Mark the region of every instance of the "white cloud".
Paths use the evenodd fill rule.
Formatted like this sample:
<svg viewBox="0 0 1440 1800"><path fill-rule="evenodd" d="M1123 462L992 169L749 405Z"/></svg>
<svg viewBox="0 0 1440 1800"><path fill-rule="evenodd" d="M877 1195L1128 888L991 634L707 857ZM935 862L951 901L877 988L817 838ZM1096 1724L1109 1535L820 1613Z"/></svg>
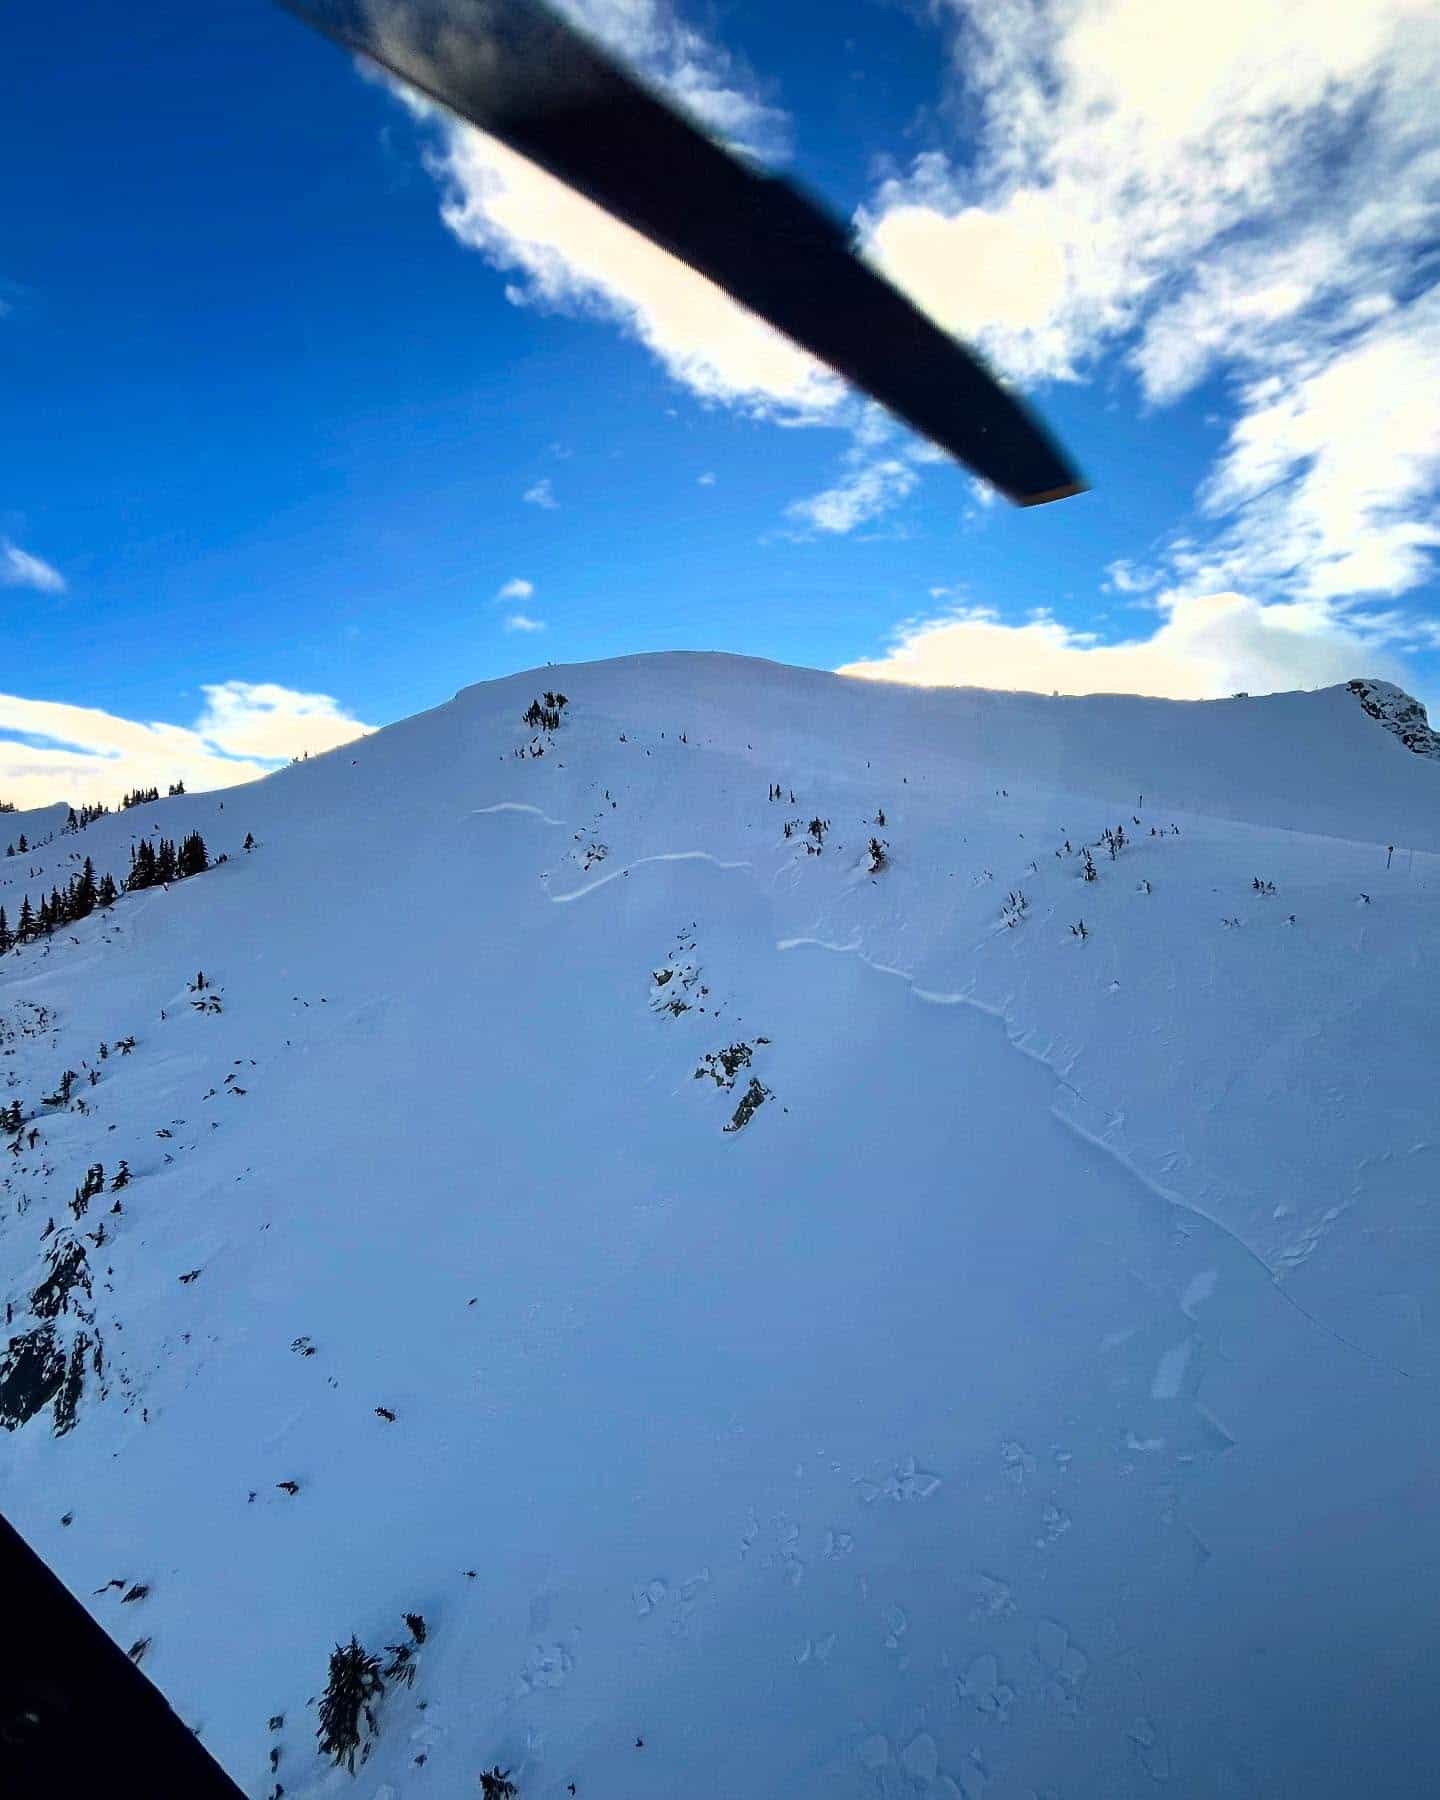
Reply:
<svg viewBox="0 0 1440 1800"><path fill-rule="evenodd" d="M453 119L408 89L399 95L416 116L434 122L439 144L427 163L445 189L440 215L455 237L515 277L505 292L515 304L535 304L609 319L640 340L675 379L708 400L734 404L751 412L805 419L822 416L839 404L845 390L838 378L685 265L495 140ZM564 10L714 132L748 153L774 155L782 146L785 117L766 104L734 60L680 20L669 0L567 0Z"/></svg>
<svg viewBox="0 0 1440 1800"><path fill-rule="evenodd" d="M698 485L705 486L712 486L716 484L717 478L713 472L704 472L697 479Z"/></svg>
<svg viewBox="0 0 1440 1800"><path fill-rule="evenodd" d="M0 585L29 587L44 593L63 593L66 589L66 582L60 571L43 559L4 539L0 539Z"/></svg>
<svg viewBox="0 0 1440 1800"><path fill-rule="evenodd" d="M861 399L847 407L843 418L851 441L839 458L842 473L830 487L787 505L786 516L799 531L778 534L802 539L817 531L844 536L896 510L920 484L920 468L936 460L950 460L914 435L876 402ZM994 495L988 485L967 477L973 493L984 503L985 494ZM905 535L897 526L884 535Z"/></svg>
<svg viewBox="0 0 1440 1800"><path fill-rule="evenodd" d="M1223 454L1200 496L1207 514L1231 521L1215 543L1197 554L1202 567L1285 586L1293 594L1343 603L1360 594L1400 594L1423 583L1440 538L1436 507L1440 484L1440 286L1405 307L1388 313L1361 336L1332 354L1308 356L1292 370L1252 382ZM1183 551L1174 561L1180 569L1193 568L1197 553Z"/></svg>
<svg viewBox="0 0 1440 1800"><path fill-rule="evenodd" d="M1380 646L1387 634L1342 617L1320 602L1266 605L1234 592L1166 599L1160 623L1149 635L1109 645L1043 614L1022 624L1006 624L986 608L969 608L903 625L885 657L845 665L840 674L926 685L954 685L1068 694L1133 693L1180 699L1203 699L1243 690L1256 693L1332 684L1367 673L1405 682L1407 671Z"/></svg>
<svg viewBox="0 0 1440 1800"><path fill-rule="evenodd" d="M540 480L525 491L522 497L525 502L546 509L555 509L559 504L554 496L552 481L548 477Z"/></svg>
<svg viewBox="0 0 1440 1800"><path fill-rule="evenodd" d="M1104 351L1124 351L1152 403L1169 403L1218 371L1236 383L1240 410L1220 465L1202 493L1207 516L1224 522L1199 563L1175 562L1190 591L1211 584L1335 597L1406 591L1431 569L1440 427L1423 394L1435 385L1435 293L1419 293L1440 224L1440 11L1426 0L1313 0L1217 0L1201 8L1166 7L1158 30L1154 0L934 0L955 25L954 70L967 90L976 152L962 165L931 151L882 184L859 218L868 254L944 326L974 340L1011 375L1026 381L1081 378Z"/></svg>
<svg viewBox="0 0 1440 1800"><path fill-rule="evenodd" d="M966 480L973 498L980 507L987 509L995 504L997 491L992 484L978 476L968 475Z"/></svg>
<svg viewBox="0 0 1440 1800"><path fill-rule="evenodd" d="M300 692L272 683L255 684L236 680L201 687L207 703L194 728L196 734L230 755L255 757L279 762L306 753L317 754L337 747L375 729L349 716L330 695Z"/></svg>
<svg viewBox="0 0 1440 1800"><path fill-rule="evenodd" d="M963 339L981 342L1011 372L1023 378L1073 374L1078 322L1067 312L1073 282L1063 245L1049 230L1047 199L1021 193L993 209L952 204L949 163L934 153L919 159L909 180L886 183L872 208L861 214L867 254L946 330Z"/></svg>
<svg viewBox="0 0 1440 1800"><path fill-rule="evenodd" d="M122 793L136 787L166 787L179 779L193 792L229 786L261 777L293 756L333 748L373 729L346 714L330 696L297 692L277 685L233 681L205 687L206 705L192 727L127 719L98 709L0 694L0 795L25 808L61 801L114 803Z"/></svg>
<svg viewBox="0 0 1440 1800"><path fill-rule="evenodd" d="M518 612L507 616L504 622L505 629L512 632L533 633L542 631L546 628L544 622L522 613Z"/></svg>
<svg viewBox="0 0 1440 1800"><path fill-rule="evenodd" d="M895 508L915 487L920 479L911 465L897 457L885 457L867 461L857 460L837 484L813 496L792 503L787 509L787 516L800 525L831 534L845 534Z"/></svg>
<svg viewBox="0 0 1440 1800"><path fill-rule="evenodd" d="M1128 559L1117 559L1106 567L1108 580L1101 585L1104 592L1114 591L1126 594L1142 594L1150 592L1162 585L1163 576L1156 571L1138 568Z"/></svg>
<svg viewBox="0 0 1440 1800"><path fill-rule="evenodd" d="M938 0L955 21L954 68L979 107L979 155L967 169L932 151L883 186L862 217L870 253L948 327L973 336L1012 373L1025 378L1068 376L1098 347L1153 315L1157 341L1141 340L1139 364L1157 398L1195 380L1211 357L1320 303L1334 289L1373 292L1434 231L1436 126L1432 101L1440 57L1440 21L1424 0L1314 0L1217 0L1203 8L1167 8L1163 31L1155 28L1154 0Z"/></svg>
<svg viewBox="0 0 1440 1800"><path fill-rule="evenodd" d="M498 600L526 600L533 596L535 588L533 583L523 578L512 578L502 585L496 596Z"/></svg>

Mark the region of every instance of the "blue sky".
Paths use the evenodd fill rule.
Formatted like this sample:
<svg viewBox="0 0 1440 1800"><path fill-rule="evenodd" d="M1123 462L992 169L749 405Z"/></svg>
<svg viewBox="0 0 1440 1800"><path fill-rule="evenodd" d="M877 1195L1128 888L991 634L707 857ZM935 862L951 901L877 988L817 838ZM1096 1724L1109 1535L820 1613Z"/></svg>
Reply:
<svg viewBox="0 0 1440 1800"><path fill-rule="evenodd" d="M1151 0L957 0L671 6L667 0L567 0L569 9L709 124L819 192L890 275L1030 393L1094 485L1086 497L1027 513L997 503L688 275L476 136L426 116L263 0L126 7L23 8L6 26L11 80L0 130L0 798L109 797L135 779L224 782L445 699L458 686L535 663L697 645L915 680L1203 695L1384 674L1440 698L1440 593L1435 576L1440 370L1435 92L1440 30L1432 9L1216 3L1199 22Z"/></svg>

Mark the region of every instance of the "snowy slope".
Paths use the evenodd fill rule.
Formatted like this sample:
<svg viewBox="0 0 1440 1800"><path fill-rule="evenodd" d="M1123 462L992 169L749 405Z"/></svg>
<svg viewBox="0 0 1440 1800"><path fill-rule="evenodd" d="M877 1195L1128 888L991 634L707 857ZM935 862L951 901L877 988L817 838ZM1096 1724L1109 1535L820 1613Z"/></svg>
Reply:
<svg viewBox="0 0 1440 1800"><path fill-rule="evenodd" d="M461 1796L497 1763L527 1800L861 1796L1408 1795L1435 1755L1440 1193L1434 1042L1440 1007L1440 775L1345 689L1211 704L904 690L725 656L669 655L549 669L467 690L449 704L250 787L148 805L65 836L55 815L6 817L0 836L54 839L0 866L8 916L90 858L123 878L136 832L201 833L228 862L0 959L0 1104L25 1103L20 1153L0 1153L0 1277L19 1341L57 1245L83 1248L94 1296L71 1292L54 1328L88 1338L74 1428L56 1435L54 1404L0 1440L0 1506L143 1664L250 1795ZM414 1689L393 1684L356 1777L316 1756L316 1707L335 1642L400 1643L410 1611L428 1623ZM559 730L534 734L519 715L546 686L569 696ZM98 1161L107 1192L73 1220L70 1195ZM67 1067L86 1110L41 1105Z"/></svg>

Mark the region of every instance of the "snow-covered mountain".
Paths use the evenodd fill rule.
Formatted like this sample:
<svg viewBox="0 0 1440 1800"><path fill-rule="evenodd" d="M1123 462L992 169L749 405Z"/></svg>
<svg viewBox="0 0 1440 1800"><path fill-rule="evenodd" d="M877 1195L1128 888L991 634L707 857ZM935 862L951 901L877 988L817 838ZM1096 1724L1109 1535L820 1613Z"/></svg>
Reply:
<svg viewBox="0 0 1440 1800"><path fill-rule="evenodd" d="M1206 704L899 689L726 656L675 654L548 669L466 690L449 704L247 787L144 804L67 833L64 808L1 819L0 899L10 920L91 865L123 884L136 842L203 836L209 871L139 891L0 958L0 1103L24 1119L0 1146L0 1279L8 1306L0 1506L159 1684L250 1796L458 1797L507 1768L522 1800L881 1796L1397 1796L1422 1792L1436 1757L1440 1208L1440 770L1383 684ZM391 1677L355 1776L318 1753L318 1705L336 1644L414 1645L406 1613L424 1619L413 1684Z"/></svg>

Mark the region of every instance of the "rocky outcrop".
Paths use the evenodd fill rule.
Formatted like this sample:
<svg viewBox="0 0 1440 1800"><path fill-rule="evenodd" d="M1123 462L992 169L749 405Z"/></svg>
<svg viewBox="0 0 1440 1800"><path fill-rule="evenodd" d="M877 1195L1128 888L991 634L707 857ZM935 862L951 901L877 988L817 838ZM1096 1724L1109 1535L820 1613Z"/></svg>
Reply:
<svg viewBox="0 0 1440 1800"><path fill-rule="evenodd" d="M1356 679L1347 684L1366 712L1380 723L1414 753L1440 760L1440 736L1430 726L1425 706L1393 684L1378 680Z"/></svg>

